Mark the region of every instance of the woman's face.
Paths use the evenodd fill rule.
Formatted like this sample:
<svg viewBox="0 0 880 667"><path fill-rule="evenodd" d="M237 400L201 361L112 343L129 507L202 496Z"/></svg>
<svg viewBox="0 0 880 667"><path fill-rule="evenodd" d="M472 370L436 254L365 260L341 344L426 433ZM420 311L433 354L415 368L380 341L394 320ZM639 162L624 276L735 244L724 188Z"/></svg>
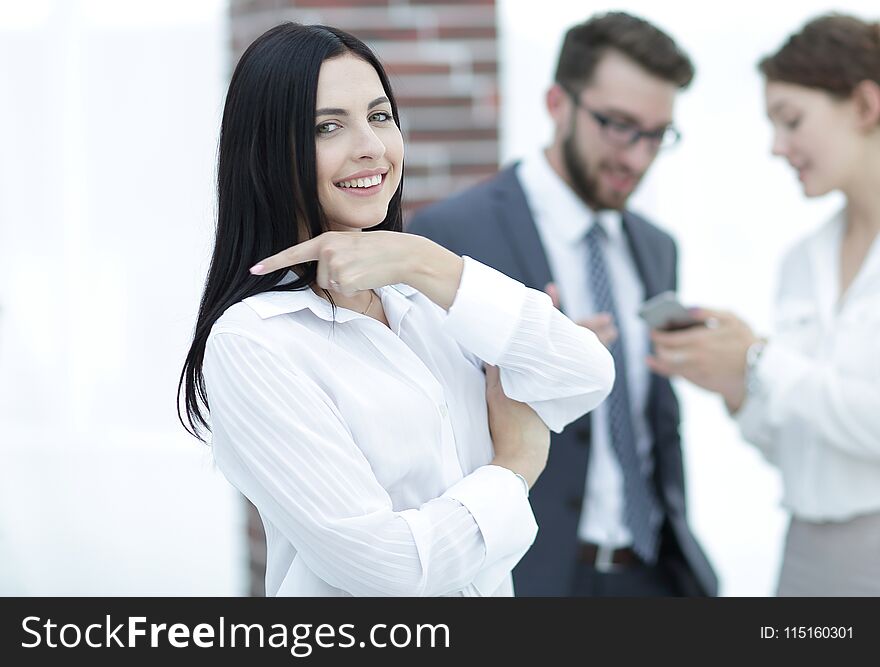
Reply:
<svg viewBox="0 0 880 667"><path fill-rule="evenodd" d="M403 142L401 133L392 116L392 108L378 75L370 63L348 54L325 61L321 67L318 81L315 125L318 197L332 231L357 231L380 224L386 218L389 202L400 184L403 162Z"/></svg>
<svg viewBox="0 0 880 667"><path fill-rule="evenodd" d="M765 88L766 110L774 129L773 154L784 157L796 171L806 196L814 197L845 187L859 167L861 154L864 149L864 136L858 129L856 112L852 101L836 99L825 91L783 82L769 81Z"/></svg>

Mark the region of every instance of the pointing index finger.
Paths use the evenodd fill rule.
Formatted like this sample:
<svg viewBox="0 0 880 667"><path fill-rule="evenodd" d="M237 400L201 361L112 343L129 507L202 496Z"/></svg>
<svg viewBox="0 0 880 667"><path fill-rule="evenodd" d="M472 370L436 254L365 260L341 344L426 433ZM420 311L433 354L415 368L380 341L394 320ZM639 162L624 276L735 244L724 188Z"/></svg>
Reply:
<svg viewBox="0 0 880 667"><path fill-rule="evenodd" d="M262 260L249 269L251 274L258 275L263 275L283 268L290 267L310 261L318 260L320 245L320 237L315 237L304 242L288 248L276 254Z"/></svg>

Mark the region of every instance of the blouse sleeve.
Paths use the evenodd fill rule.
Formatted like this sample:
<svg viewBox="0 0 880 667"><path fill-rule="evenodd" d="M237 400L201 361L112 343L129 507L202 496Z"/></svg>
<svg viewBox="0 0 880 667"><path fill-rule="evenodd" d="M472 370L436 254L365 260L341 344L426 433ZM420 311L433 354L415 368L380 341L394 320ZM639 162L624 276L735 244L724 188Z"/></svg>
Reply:
<svg viewBox="0 0 880 667"><path fill-rule="evenodd" d="M593 332L574 323L553 306L550 297L468 257L464 257L464 267L459 288L444 321L445 330L465 349L486 363L499 366L502 386L507 397L529 404L552 431L559 433L568 424L596 407L610 393L614 378L614 366L612 356Z"/></svg>
<svg viewBox="0 0 880 667"><path fill-rule="evenodd" d="M856 375L843 369L835 360L798 349L784 340L770 338L755 369L755 388L736 416L743 437L759 447L771 462L776 462L774 448L782 428L791 423L802 425L829 446L853 456L873 461L880 461L880 386L875 379ZM874 330L876 320L857 319L834 332L837 347L868 361L880 355L879 332ZM810 248L802 243L791 249L783 259L776 299L776 310L782 312L791 294L799 292L811 276L805 258ZM777 323L777 329L784 330L787 325L782 318Z"/></svg>
<svg viewBox="0 0 880 667"><path fill-rule="evenodd" d="M298 374L260 342L240 333L216 332L208 339L203 367L210 404L215 461L222 472L292 544L306 565L325 582L356 596L428 596L454 594L476 582L483 591L499 586L533 541L538 528L519 479L507 469L490 465L479 468L448 489L442 496L413 509L397 511L334 405L316 383Z"/></svg>
<svg viewBox="0 0 880 667"><path fill-rule="evenodd" d="M740 412L737 418L745 438L769 451L774 434L783 423L797 419L829 445L853 456L876 461L880 460L880 386L877 382L855 377L849 377L829 361L815 359L770 340L756 369L758 390Z"/></svg>

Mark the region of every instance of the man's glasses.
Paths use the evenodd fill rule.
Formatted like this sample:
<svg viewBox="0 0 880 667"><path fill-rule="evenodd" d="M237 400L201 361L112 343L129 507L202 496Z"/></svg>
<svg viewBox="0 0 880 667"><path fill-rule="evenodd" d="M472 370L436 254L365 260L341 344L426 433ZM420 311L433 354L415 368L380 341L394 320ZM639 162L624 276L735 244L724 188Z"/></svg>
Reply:
<svg viewBox="0 0 880 667"><path fill-rule="evenodd" d="M651 149L655 152L673 146L681 140L681 134L678 129L671 125L652 131L645 131L633 123L618 121L604 114L591 109L582 103L577 93L563 86L577 108L582 109L591 115L599 125L603 137L612 145L623 148L633 146L642 138L646 139Z"/></svg>

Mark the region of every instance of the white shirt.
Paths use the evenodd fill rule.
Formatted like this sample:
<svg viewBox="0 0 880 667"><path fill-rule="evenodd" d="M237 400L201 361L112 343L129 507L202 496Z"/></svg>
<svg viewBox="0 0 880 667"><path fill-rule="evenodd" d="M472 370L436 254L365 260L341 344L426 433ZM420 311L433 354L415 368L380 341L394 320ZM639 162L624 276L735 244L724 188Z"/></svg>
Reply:
<svg viewBox="0 0 880 667"><path fill-rule="evenodd" d="M572 323L552 307L549 298L467 257L460 286L448 313L411 287L400 285L378 289L389 325L340 307L334 317L329 303L309 290L258 294L230 307L211 328L203 365L211 412L214 457L222 473L259 509L267 534L266 590L268 595L361 596L512 595L510 572L534 540L537 527L521 480L506 468L488 465L494 455L488 424L482 361L499 367L503 389L509 397L528 403L554 432L596 406L609 393L614 373L611 357L595 336Z"/></svg>
<svg viewBox="0 0 880 667"><path fill-rule="evenodd" d="M880 510L880 243L876 239L861 268L843 297L839 299L841 242L846 225L844 212L790 250L783 263L776 305L776 333L768 343L755 369L758 389L746 401L736 417L744 437L759 447L768 459L780 468L784 484L783 504L798 518L810 521L837 521Z"/></svg>
<svg viewBox="0 0 880 667"><path fill-rule="evenodd" d="M589 275L590 259L586 235L596 220L606 231L604 247L612 290L625 339L627 377L637 450L647 479L651 479L653 469L652 440L646 414L649 386L649 372L644 360L649 352L647 325L637 315L638 307L644 300L644 288L630 251L619 211L605 210L594 213L551 168L543 152L527 157L518 168L517 175L524 190L556 285L559 290L561 306L569 317L577 321L595 314ZM580 539L610 547L630 546L633 540L624 518L624 502L623 473L611 443L607 406L601 405L593 414L590 457L578 533Z"/></svg>

